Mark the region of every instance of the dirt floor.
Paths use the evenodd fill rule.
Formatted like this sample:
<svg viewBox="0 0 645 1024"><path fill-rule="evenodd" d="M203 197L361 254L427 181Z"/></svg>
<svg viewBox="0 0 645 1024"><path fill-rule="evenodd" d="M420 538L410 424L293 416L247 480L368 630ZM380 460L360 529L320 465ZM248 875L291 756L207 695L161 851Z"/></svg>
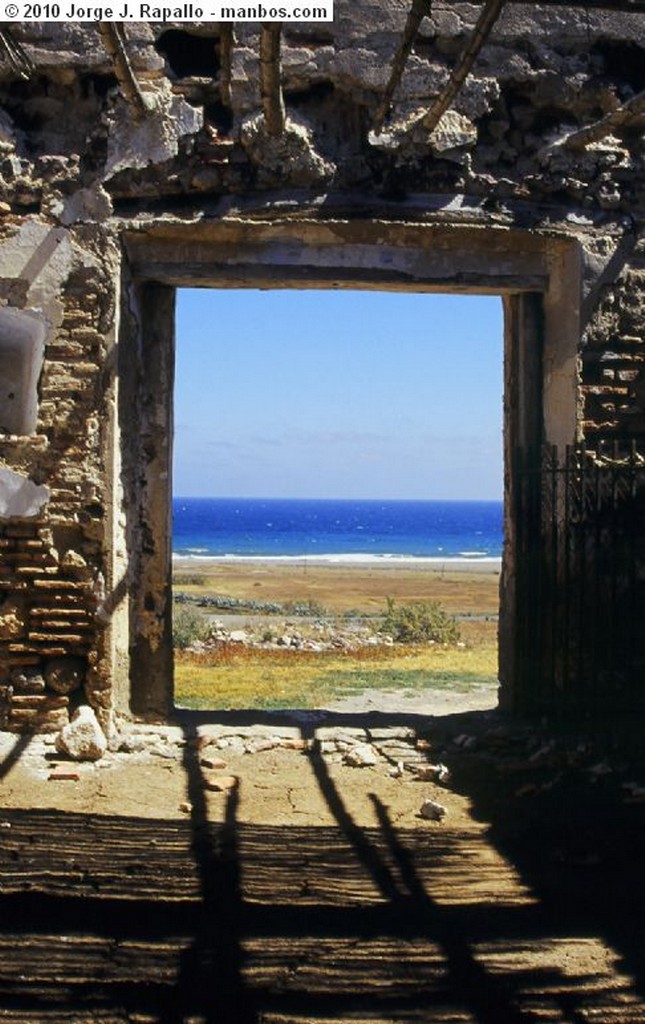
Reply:
<svg viewBox="0 0 645 1024"><path fill-rule="evenodd" d="M126 724L97 763L76 763L60 756L52 738L0 734L0 1024L501 1024L523 1022L634 1024L645 1021L645 765L640 737L607 724L592 736L507 719L496 710L495 688L484 685L465 693L429 689L403 693L369 689L310 712L179 712L171 725ZM460 616L496 615L498 572L327 566L195 566L182 564L183 588L270 600L315 600L334 610L379 611L387 594L401 600L438 600Z"/></svg>
<svg viewBox="0 0 645 1024"><path fill-rule="evenodd" d="M596 740L507 721L492 708L491 694L455 695L450 705L427 692L394 707L392 695L366 694L373 707L338 706L317 712L203 715L188 712L168 727L133 725L123 731L120 748L92 765L63 761L49 739L0 735L0 1021L189 1024L290 1024L442 1022L645 1022L644 886L645 810L642 768L613 734Z"/></svg>
<svg viewBox="0 0 645 1024"><path fill-rule="evenodd" d="M96 763L76 763L56 753L53 736L22 738L0 732L0 755L8 769L1 782L2 808L53 808L62 811L172 818L189 813L189 782L185 766L185 746L197 744L201 753L197 756L209 804L209 817L221 815L227 793L209 788L220 779L237 779L239 820L254 824L287 824L296 818L302 825L334 824L334 817L309 767L310 748L317 743L358 826L374 825L374 810L369 793L374 792L393 807L396 820L406 818L413 824L423 797L438 791L435 785L406 784L414 780L411 772L391 774L399 764L428 759L415 748L419 725L437 715L495 708L496 698L491 688L483 687L468 694L452 694L447 690L405 692L369 691L333 702L318 711L258 713L256 723L245 713L185 715L196 735L186 734L186 726L159 727L133 724L125 726L122 749L107 753ZM388 748L378 752L377 763L356 768L346 764L344 755L358 744L371 744L375 729ZM452 799L449 789L440 786L442 798ZM209 768L201 762L218 761L217 768ZM452 814L463 813L458 803Z"/></svg>

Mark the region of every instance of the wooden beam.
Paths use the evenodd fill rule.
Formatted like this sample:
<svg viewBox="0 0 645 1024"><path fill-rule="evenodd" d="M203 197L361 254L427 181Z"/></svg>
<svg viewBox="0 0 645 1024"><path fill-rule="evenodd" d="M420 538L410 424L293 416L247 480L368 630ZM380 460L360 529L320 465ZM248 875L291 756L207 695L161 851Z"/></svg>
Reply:
<svg viewBox="0 0 645 1024"><path fill-rule="evenodd" d="M631 119L645 114L645 91L641 91L633 97L614 110L595 122L578 130L572 132L548 148L552 150L562 148L580 150L589 144L604 138L615 130L622 129Z"/></svg>
<svg viewBox="0 0 645 1024"><path fill-rule="evenodd" d="M119 86L127 103L132 109L136 119L141 120L146 116L147 109L140 87L127 56L125 35L122 24L117 22L99 22L99 30L104 46L112 61Z"/></svg>
<svg viewBox="0 0 645 1024"><path fill-rule="evenodd" d="M281 81L281 23L263 23L261 27L260 42L260 86L264 115L268 133L273 136L279 136L284 132L285 124L285 111Z"/></svg>
<svg viewBox="0 0 645 1024"><path fill-rule="evenodd" d="M227 23L222 23L221 27L220 44L220 59L221 63L220 78L221 98L224 106L232 107L231 79L232 71L232 57L235 40L233 24Z"/></svg>
<svg viewBox="0 0 645 1024"><path fill-rule="evenodd" d="M419 30L423 18L431 14L432 0L412 0L412 5L407 18L401 42L393 58L389 80L382 98L373 120L374 131L379 132L388 113L394 93L400 81L407 60Z"/></svg>
<svg viewBox="0 0 645 1024"><path fill-rule="evenodd" d="M436 128L443 115L456 97L500 14L507 0L486 0L474 29L473 34L462 53L446 85L428 112L418 119L417 123L421 123L426 130L430 133Z"/></svg>

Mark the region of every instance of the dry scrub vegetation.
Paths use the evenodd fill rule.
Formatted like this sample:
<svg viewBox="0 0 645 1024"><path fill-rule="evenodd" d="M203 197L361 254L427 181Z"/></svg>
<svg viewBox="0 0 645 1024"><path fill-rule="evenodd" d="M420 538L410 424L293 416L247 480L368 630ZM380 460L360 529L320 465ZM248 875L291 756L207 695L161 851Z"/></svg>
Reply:
<svg viewBox="0 0 645 1024"><path fill-rule="evenodd" d="M240 709L316 708L333 699L370 690L411 692L426 689L443 689L462 693L479 686L497 686L496 576L492 575L429 573L416 570L379 573L373 570L323 568L307 573L236 567L235 573L182 576L175 579L175 587L191 599L180 613L202 639L204 632L197 618L195 600L228 594L234 603L257 605L260 594L263 600L308 606L326 597L325 617L340 624L350 608L353 616L363 616L374 631L383 626L400 641L394 645L319 651L251 647L238 643L221 643L196 651L175 649L175 687L177 704L187 708ZM299 628L305 628L306 616L289 620ZM395 592L396 601L386 601L389 591ZM201 613L220 614L208 606Z"/></svg>

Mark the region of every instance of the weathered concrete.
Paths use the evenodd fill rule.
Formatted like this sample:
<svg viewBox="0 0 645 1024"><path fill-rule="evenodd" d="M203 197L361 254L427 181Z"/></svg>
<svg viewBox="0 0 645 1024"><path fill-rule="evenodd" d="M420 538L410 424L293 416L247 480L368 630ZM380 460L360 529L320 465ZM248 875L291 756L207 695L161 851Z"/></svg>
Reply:
<svg viewBox="0 0 645 1024"><path fill-rule="evenodd" d="M507 5L451 108L429 135L422 118L444 87L477 19L479 4L450 4L423 22L382 128L373 128L407 16L407 1L337 0L334 24L284 25L280 57L285 131L266 130L260 86L258 24L237 24L233 50L219 25L125 25L127 53L143 99L142 118L132 120L96 25L14 24L11 29L38 70L25 80L8 64L0 64L0 466L48 490L50 500L26 520L12 505L0 525L0 718L10 729L36 728L67 710L50 691L17 697L11 681L15 673L42 672L51 658L78 658L86 666L82 694L108 732L114 710L164 717L172 706L169 577L170 440L172 431L173 289L181 285L327 287L498 293L504 297L506 313L506 553L502 594L502 687L506 704L522 706L522 683L516 666L515 625L531 609L517 606L515 448L586 440L592 457L602 441L642 446L645 430L643 369L645 317L643 114L626 117L610 135L577 150L567 144L570 133L617 109L645 87L642 15L563 7Z"/></svg>

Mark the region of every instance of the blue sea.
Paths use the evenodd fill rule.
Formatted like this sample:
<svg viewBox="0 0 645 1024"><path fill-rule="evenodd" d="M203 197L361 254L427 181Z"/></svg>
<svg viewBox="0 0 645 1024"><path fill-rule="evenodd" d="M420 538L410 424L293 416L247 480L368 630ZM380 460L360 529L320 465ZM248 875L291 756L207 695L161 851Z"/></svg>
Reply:
<svg viewBox="0 0 645 1024"><path fill-rule="evenodd" d="M173 500L173 551L176 556L202 558L314 559L321 561L444 560L453 559L484 560L501 558L502 549L502 502L492 501L279 499L177 498Z"/></svg>

